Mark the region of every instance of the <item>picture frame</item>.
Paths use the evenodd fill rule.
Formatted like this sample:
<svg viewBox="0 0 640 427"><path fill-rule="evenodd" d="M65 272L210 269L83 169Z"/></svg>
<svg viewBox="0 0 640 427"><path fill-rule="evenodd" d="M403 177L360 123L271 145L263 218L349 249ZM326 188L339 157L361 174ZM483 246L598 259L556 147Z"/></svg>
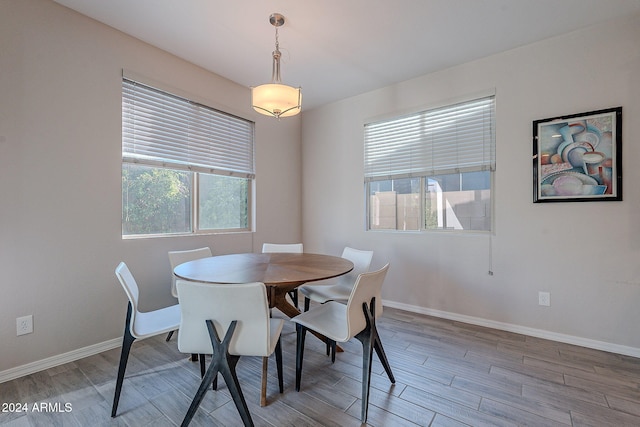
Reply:
<svg viewBox="0 0 640 427"><path fill-rule="evenodd" d="M533 203L552 202L622 201L622 107L606 109L533 121Z"/></svg>

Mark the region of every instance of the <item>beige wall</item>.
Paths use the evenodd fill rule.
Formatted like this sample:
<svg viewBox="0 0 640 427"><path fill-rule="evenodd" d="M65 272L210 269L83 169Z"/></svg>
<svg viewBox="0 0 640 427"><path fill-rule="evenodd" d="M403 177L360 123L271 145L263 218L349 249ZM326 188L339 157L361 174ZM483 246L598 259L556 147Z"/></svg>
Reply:
<svg viewBox="0 0 640 427"><path fill-rule="evenodd" d="M389 261L391 265L383 293L384 302L397 307L545 337L640 356L640 309L640 187L640 170L635 164L640 155L637 124L640 113L640 14L603 25L537 43L337 102L305 113L303 125L303 226L305 249L339 254L345 245L375 251L373 267ZM367 120L439 105L489 91L496 91L497 163L493 211L495 224L493 234L365 232L365 199L363 191L363 125ZM532 120L590 111L623 105L624 202L609 202L532 204ZM551 307L538 306L538 290L551 292Z"/></svg>
<svg viewBox="0 0 640 427"><path fill-rule="evenodd" d="M0 376L28 364L121 338L126 300L112 272L119 261L125 259L140 282L146 309L169 304L170 271L166 251L208 245L217 253L260 250L262 242L304 241L305 250L340 254L344 245L375 250L374 266L392 262L383 296L390 305L640 356L639 312L640 196L634 184L640 177L633 159L640 157L640 150L633 126L640 112L640 15L538 43L305 112L303 117L277 121L250 112L248 90L47 0L10 0L0 2L0 267L2 271L0 309ZM120 76L123 68L187 92L214 106L256 120L257 233L122 241L120 233ZM362 170L363 124L367 119L439 104L495 89L497 104L497 160L494 207L495 234L475 234L366 232ZM536 119L617 106L624 107L624 202L532 204L531 122ZM15 337L15 317L34 314L34 334ZM537 306L538 290L551 291L551 308Z"/></svg>
<svg viewBox="0 0 640 427"><path fill-rule="evenodd" d="M121 337L127 300L113 273L118 261L125 260L140 283L144 310L170 304L170 272L167 251L208 245L215 254L260 250L263 241L301 241L301 174L300 117L279 121L254 113L249 106L249 90L47 0L3 0L0 4L0 272L0 374L17 367ZM256 120L257 233L132 240L121 240L121 72L123 68L187 93L212 106ZM16 337L16 316L34 315L34 334Z"/></svg>

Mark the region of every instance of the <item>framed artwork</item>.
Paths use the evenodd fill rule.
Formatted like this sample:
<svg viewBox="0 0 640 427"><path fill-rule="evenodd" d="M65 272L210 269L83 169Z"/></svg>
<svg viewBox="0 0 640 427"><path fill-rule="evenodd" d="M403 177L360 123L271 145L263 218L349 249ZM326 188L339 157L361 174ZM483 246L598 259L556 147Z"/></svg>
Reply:
<svg viewBox="0 0 640 427"><path fill-rule="evenodd" d="M622 107L608 109L533 121L533 203L548 202L622 201Z"/></svg>

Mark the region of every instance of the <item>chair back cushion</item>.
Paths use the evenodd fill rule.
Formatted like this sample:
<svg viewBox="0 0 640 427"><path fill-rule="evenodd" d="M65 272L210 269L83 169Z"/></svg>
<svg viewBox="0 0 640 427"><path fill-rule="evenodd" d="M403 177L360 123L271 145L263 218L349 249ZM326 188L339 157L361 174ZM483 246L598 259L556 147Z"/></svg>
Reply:
<svg viewBox="0 0 640 427"><path fill-rule="evenodd" d="M138 316L139 292L138 285L128 267L124 262L120 262L116 268L115 273L127 296L131 305L131 315L130 324L126 325L133 336L137 336L134 326L136 324L136 320Z"/></svg>
<svg viewBox="0 0 640 427"><path fill-rule="evenodd" d="M349 332L349 336L353 336L364 329L366 326L365 318L363 312L363 303L366 303L370 310L370 302L373 297L379 298L381 288L384 282L389 266L388 262L383 268L373 272L361 273L358 277L353 288L347 304L347 319ZM376 302L376 310L378 305ZM379 315L376 312L376 317Z"/></svg>
<svg viewBox="0 0 640 427"><path fill-rule="evenodd" d="M198 248L198 249L178 251L168 251L169 261L170 259L172 281L171 284L171 292L174 297L177 297L177 293L176 289L175 284L176 279L173 271L178 265L194 260L212 256L212 250L208 247Z"/></svg>
<svg viewBox="0 0 640 427"><path fill-rule="evenodd" d="M338 285L345 291L341 293L349 294L359 274L368 271L373 257L373 251L364 251L348 247L344 247L341 257L347 259L354 264L354 268L348 273L337 277L313 282L307 286L332 285ZM344 299L346 301L346 295Z"/></svg>
<svg viewBox="0 0 640 427"><path fill-rule="evenodd" d="M283 244L263 243L262 253L303 253L303 243L289 244Z"/></svg>
<svg viewBox="0 0 640 427"><path fill-rule="evenodd" d="M341 282L348 283L350 287L352 287L358 276L362 273L368 272L373 256L373 251L365 251L347 247L345 247L342 254L342 258L348 259L350 261L354 264L354 269L345 275L339 277Z"/></svg>
<svg viewBox="0 0 640 427"><path fill-rule="evenodd" d="M228 352L235 355L268 356L273 350L271 341L269 310L265 285L260 282L240 284L213 284L181 280L177 280L176 284L181 312L181 321L178 338L178 349L184 353L209 354L213 351L205 320L213 320L219 339L223 339L230 324L234 319L238 321Z"/></svg>
<svg viewBox="0 0 640 427"><path fill-rule="evenodd" d="M132 274L124 262L120 262L120 263L115 270L115 273L127 296L132 305L133 313L136 313L138 310L139 294L139 290L136 282Z"/></svg>

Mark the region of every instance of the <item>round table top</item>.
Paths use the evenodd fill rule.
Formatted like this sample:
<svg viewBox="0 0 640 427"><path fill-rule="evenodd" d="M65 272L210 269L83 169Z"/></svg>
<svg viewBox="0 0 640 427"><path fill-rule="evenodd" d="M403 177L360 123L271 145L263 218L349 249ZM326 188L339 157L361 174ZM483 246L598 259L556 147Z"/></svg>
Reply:
<svg viewBox="0 0 640 427"><path fill-rule="evenodd" d="M187 280L214 283L237 283L262 282L266 285L290 285L326 279L346 274L354 268L353 263L346 259L334 256L308 253L244 253L209 257L183 263L175 267L174 274L179 278Z"/></svg>

